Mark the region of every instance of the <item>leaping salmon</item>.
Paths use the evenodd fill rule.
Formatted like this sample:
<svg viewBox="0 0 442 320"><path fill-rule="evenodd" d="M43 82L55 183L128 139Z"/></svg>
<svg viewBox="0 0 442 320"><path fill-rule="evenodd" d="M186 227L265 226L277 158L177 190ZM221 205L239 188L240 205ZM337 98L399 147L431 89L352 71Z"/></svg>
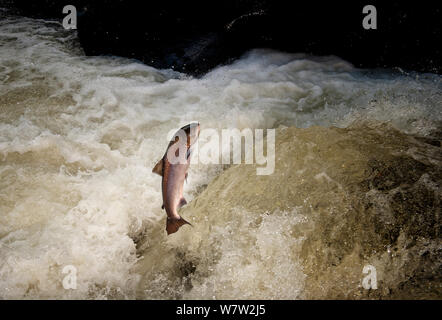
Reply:
<svg viewBox="0 0 442 320"><path fill-rule="evenodd" d="M169 144L163 157L155 166L151 171L162 176L162 190L163 204L162 209L166 210L167 217L166 230L168 235L177 232L180 227L185 224L192 225L178 214L177 210L187 203L183 196L183 188L184 182L187 178L187 171L189 167L192 152L192 148L199 136L200 130L200 124L196 122L185 126L176 132Z"/></svg>

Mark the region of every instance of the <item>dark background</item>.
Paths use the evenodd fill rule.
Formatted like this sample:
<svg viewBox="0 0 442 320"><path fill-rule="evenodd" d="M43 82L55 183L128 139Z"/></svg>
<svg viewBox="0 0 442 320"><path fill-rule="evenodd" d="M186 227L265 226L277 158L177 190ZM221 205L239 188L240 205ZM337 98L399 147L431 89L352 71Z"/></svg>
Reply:
<svg viewBox="0 0 442 320"><path fill-rule="evenodd" d="M316 55L336 55L362 68L399 68L423 72L441 73L441 45L440 30L441 22L440 5L435 1L422 0L413 2L397 1L313 1L237 0L137 1L99 0L93 1L73 0L0 0L0 5L10 7L15 13L31 17L63 19L62 8L69 4L76 5L78 16L78 32L81 45L88 55L110 54L138 59L157 68L172 68L195 75L201 75L217 65L230 62L251 48L264 47L290 52L301 52ZM362 8L369 4L377 6L377 30L365 30L362 26L363 15ZM236 19L230 28L225 27Z"/></svg>

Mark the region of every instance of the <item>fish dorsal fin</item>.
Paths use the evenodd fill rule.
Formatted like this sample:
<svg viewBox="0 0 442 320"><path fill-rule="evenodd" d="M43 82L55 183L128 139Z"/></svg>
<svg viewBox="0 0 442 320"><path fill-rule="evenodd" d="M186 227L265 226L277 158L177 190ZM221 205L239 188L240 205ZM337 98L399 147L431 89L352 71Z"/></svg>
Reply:
<svg viewBox="0 0 442 320"><path fill-rule="evenodd" d="M152 171L152 172L157 174L161 176L163 176L163 159L161 159L155 166Z"/></svg>

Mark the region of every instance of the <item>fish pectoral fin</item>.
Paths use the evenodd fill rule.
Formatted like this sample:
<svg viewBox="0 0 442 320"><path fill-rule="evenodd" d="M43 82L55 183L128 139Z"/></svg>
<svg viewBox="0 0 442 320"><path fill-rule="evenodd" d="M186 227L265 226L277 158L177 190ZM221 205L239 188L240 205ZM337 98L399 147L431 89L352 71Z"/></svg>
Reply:
<svg viewBox="0 0 442 320"><path fill-rule="evenodd" d="M163 159L161 159L154 167L152 170L152 172L157 174L161 176L163 176Z"/></svg>
<svg viewBox="0 0 442 320"><path fill-rule="evenodd" d="M186 171L185 178L186 183L189 183L187 182L188 174Z"/></svg>
<svg viewBox="0 0 442 320"><path fill-rule="evenodd" d="M182 197L178 205L178 209L187 204L187 201L183 198Z"/></svg>
<svg viewBox="0 0 442 320"><path fill-rule="evenodd" d="M177 232L180 227L185 224L188 224L192 226L192 224L191 224L181 217L177 218L171 218L167 217L166 226L166 230L168 235Z"/></svg>

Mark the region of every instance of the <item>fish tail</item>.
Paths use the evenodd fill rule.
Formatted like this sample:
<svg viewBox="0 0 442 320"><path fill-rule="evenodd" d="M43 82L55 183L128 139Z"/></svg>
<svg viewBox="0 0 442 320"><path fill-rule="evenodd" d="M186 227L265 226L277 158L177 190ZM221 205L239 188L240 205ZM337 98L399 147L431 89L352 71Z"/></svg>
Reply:
<svg viewBox="0 0 442 320"><path fill-rule="evenodd" d="M168 235L177 232L180 227L186 224L193 225L181 217L175 218L169 218L168 216L167 220L166 225L166 230Z"/></svg>

